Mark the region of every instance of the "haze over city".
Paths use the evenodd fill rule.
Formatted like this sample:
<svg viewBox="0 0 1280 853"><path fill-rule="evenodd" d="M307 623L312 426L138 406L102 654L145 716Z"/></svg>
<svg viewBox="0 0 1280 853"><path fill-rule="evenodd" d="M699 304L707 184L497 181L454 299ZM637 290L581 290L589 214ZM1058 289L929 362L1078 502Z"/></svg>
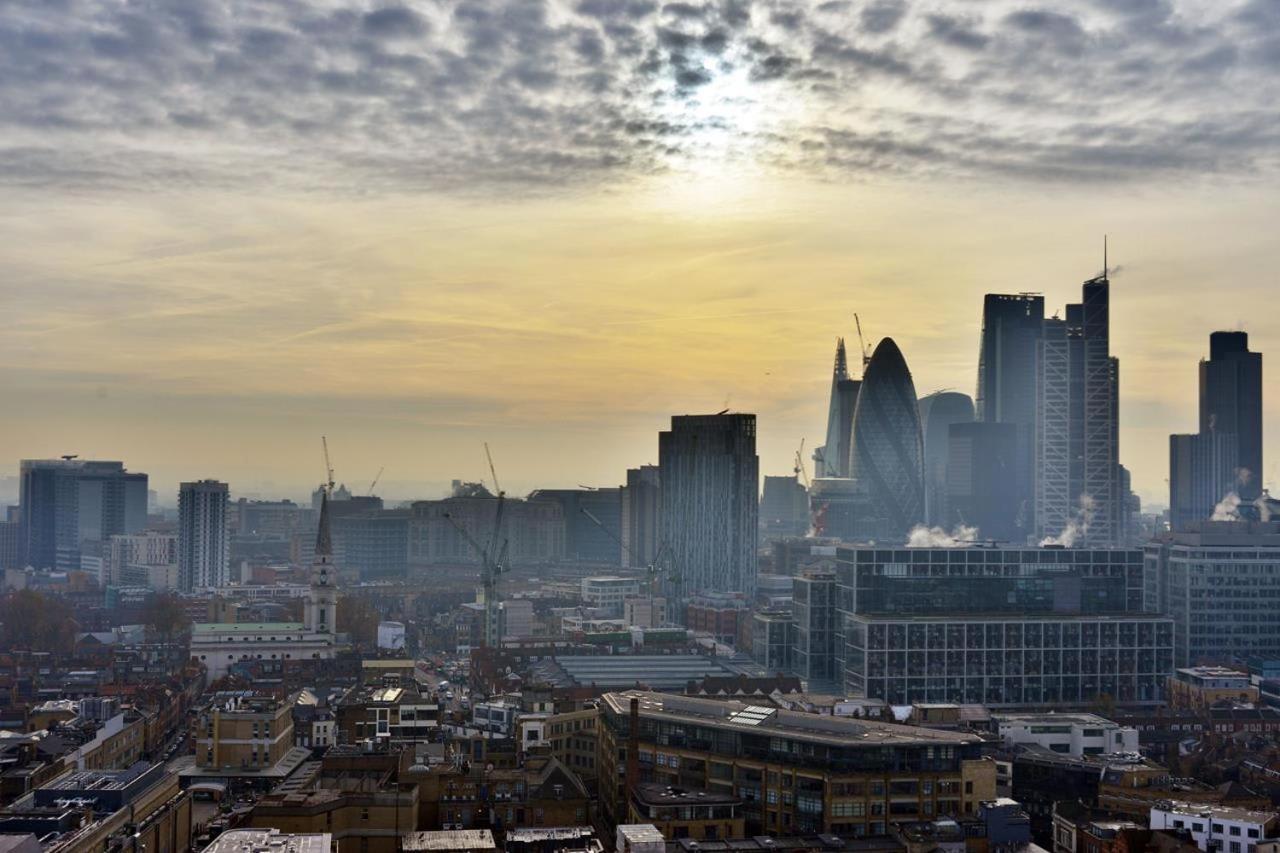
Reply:
<svg viewBox="0 0 1280 853"><path fill-rule="evenodd" d="M903 348L920 394L950 387L973 395L983 292L1043 291L1051 313L1101 269L1102 234L1112 239L1112 350L1123 362L1120 455L1147 504L1167 503L1167 434L1195 427L1195 369L1211 330L1243 328L1264 353L1278 340L1273 224L1277 214L1274 3L1076 2L1041 11L1018 3L681 3L513 1L478 4L7 3L0 11L0 268L6 328L0 339L0 379L11 416L0 431L0 459L60 455L126 459L169 495L180 480L215 474L243 494L302 496L322 478L317 435L330 435L339 476L358 491L384 466L383 493L392 498L428 497L485 472L480 442L489 441L513 493L548 485L615 485L626 465L656 459L654 435L671 413L731 410L757 413L762 472L786 474L800 440L822 442L831 349L860 313L870 341L891 335ZM1271 397L1266 437L1274 449L1279 423Z"/></svg>

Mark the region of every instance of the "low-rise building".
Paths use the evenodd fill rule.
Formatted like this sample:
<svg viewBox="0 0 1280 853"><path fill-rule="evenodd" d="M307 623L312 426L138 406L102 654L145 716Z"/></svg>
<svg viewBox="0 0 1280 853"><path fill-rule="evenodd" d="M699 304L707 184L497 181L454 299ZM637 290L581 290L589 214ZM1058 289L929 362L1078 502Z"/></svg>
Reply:
<svg viewBox="0 0 1280 853"><path fill-rule="evenodd" d="M1055 752L1075 756L1114 753L1137 753L1139 749L1139 737L1136 729L1121 726L1103 717L1088 713L1029 713L1025 714L998 714L991 717L996 729L1006 746L1037 745Z"/></svg>
<svg viewBox="0 0 1280 853"><path fill-rule="evenodd" d="M271 853L331 853L332 839L330 833L303 833L299 834L283 832L277 828L232 830L222 833L206 848L205 853L245 853L245 851L271 851Z"/></svg>
<svg viewBox="0 0 1280 853"><path fill-rule="evenodd" d="M1256 853L1256 846L1260 841L1280 836L1280 817L1272 810L1265 811L1219 806L1207 806L1183 802L1170 802L1152 806L1149 816L1149 827L1154 830L1188 830L1199 848L1207 853Z"/></svg>
<svg viewBox="0 0 1280 853"><path fill-rule="evenodd" d="M742 800L734 794L702 790L695 790L659 783L642 783L634 786L629 805L628 823L637 824L647 821L657 828L666 839L691 838L700 841L742 837L745 831L745 822L742 812Z"/></svg>
<svg viewBox="0 0 1280 853"><path fill-rule="evenodd" d="M1259 700L1259 690L1252 682L1249 672L1222 667L1204 666L1178 668L1168 680L1166 690L1169 703L1173 708L1203 711L1217 704L1253 704Z"/></svg>
<svg viewBox="0 0 1280 853"><path fill-rule="evenodd" d="M821 832L855 836L883 835L891 822L973 813L981 801L995 798L995 763L982 757L982 739L979 735L796 712L742 703L640 691L604 694L600 704L600 800L607 825L625 824L629 810L628 788L645 782L739 796L748 834Z"/></svg>

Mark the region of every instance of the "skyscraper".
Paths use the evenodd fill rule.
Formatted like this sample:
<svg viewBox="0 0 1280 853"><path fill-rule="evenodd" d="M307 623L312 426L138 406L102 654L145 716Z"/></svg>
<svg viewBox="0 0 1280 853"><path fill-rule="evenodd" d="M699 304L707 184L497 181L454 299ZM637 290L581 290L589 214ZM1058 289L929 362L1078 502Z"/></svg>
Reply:
<svg viewBox="0 0 1280 853"><path fill-rule="evenodd" d="M759 463L756 453L756 420L753 414L674 415L670 430L659 433L659 476L662 487L660 537L670 547L669 571L664 580L675 613L683 614L683 605L692 594L711 592L743 592L750 598L755 594L757 567Z"/></svg>
<svg viewBox="0 0 1280 853"><path fill-rule="evenodd" d="M857 481L859 493L865 498L869 517L860 525L868 534L879 537L905 536L913 526L924 521L925 507L922 434L916 393L911 375L901 351L891 338L884 338L877 346L866 367L854 417L854 446L852 475Z"/></svg>
<svg viewBox="0 0 1280 853"><path fill-rule="evenodd" d="M658 532L660 500L660 482L658 468L653 464L627 470L626 485L622 491L622 518L623 566L642 568L652 564L659 550Z"/></svg>
<svg viewBox="0 0 1280 853"><path fill-rule="evenodd" d="M984 297L975 418L983 423L1014 424L1013 445L999 455L1013 466L1003 473L1011 479L1014 496L1010 503L989 510L1009 516L999 521L1000 528L1008 529L1011 525L1017 537L1025 536L1034 525L1035 473L1035 437L1037 410L1037 353L1044 322L1044 297L1037 294L988 294Z"/></svg>
<svg viewBox="0 0 1280 853"><path fill-rule="evenodd" d="M1175 531L1187 530L1189 525L1211 519L1216 505L1236 487L1239 455L1235 433L1214 432L1194 434L1176 434L1170 436L1169 499L1171 529Z"/></svg>
<svg viewBox="0 0 1280 853"><path fill-rule="evenodd" d="M975 422L952 424L948 431L949 445L946 479L946 501L950 518L947 525L963 524L977 527L981 538L1013 542L1022 542L1026 531L1018 523L1019 507L1023 497L1015 475L1018 468L1016 424Z"/></svg>
<svg viewBox="0 0 1280 853"><path fill-rule="evenodd" d="M1070 539L1072 543L1114 544L1120 541L1122 498L1120 492L1118 446L1118 403L1119 363L1109 353L1109 282L1105 273L1084 283L1082 303L1067 305L1065 319L1054 318L1044 321L1038 352L1035 493L1036 533L1046 539Z"/></svg>
<svg viewBox="0 0 1280 853"><path fill-rule="evenodd" d="M950 447L949 431L952 425L974 422L974 402L967 394L945 391L931 394L919 400L919 410L922 427L924 455L925 513L927 524L949 526L959 521L948 509L946 480Z"/></svg>
<svg viewBox="0 0 1280 853"><path fill-rule="evenodd" d="M1262 354L1249 351L1247 332L1217 331L1210 335L1210 358L1199 363L1199 414L1201 435L1212 432L1236 434L1237 440L1237 493L1243 501L1253 501L1259 496L1263 485L1262 406Z"/></svg>
<svg viewBox="0 0 1280 853"><path fill-rule="evenodd" d="M861 382L849 377L844 339L838 339L833 371L825 446L815 449L815 477L849 477L851 468L851 446L854 414Z"/></svg>
<svg viewBox="0 0 1280 853"><path fill-rule="evenodd" d="M226 585L230 581L229 562L229 541L227 519L229 490L227 484L213 479L181 483L179 497L178 559L179 571L179 589L184 592Z"/></svg>
<svg viewBox="0 0 1280 853"><path fill-rule="evenodd" d="M112 535L138 532L146 526L148 480L146 473L128 472L119 461L93 461L67 457L53 460L22 460L20 467L20 538L25 563L39 569L80 570L85 562L101 562L106 544Z"/></svg>

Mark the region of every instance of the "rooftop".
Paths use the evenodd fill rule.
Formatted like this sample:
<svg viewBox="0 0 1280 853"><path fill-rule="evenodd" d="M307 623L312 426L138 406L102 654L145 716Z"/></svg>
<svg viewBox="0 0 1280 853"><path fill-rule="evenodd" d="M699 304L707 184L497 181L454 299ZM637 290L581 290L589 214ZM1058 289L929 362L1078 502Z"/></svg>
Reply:
<svg viewBox="0 0 1280 853"><path fill-rule="evenodd" d="M405 851L476 851L497 850L491 830L472 830L425 831L406 834L403 838L401 849Z"/></svg>
<svg viewBox="0 0 1280 853"><path fill-rule="evenodd" d="M979 743L982 739L977 735L843 717L813 714L745 704L737 701L722 701L633 690L605 695L602 700L616 713L624 717L629 714L631 697L639 699L639 712L642 717L674 719L692 723L710 724L742 730L784 734L788 737L838 746L872 747L887 744L938 744L951 745Z"/></svg>
<svg viewBox="0 0 1280 853"><path fill-rule="evenodd" d="M635 791L636 798L643 804L655 806L676 805L736 805L742 802L740 798L731 794L702 790L695 790L658 783L643 783L636 786Z"/></svg>
<svg viewBox="0 0 1280 853"><path fill-rule="evenodd" d="M289 631L304 631L306 626L302 623L288 622L262 622L260 623L192 623L192 630L196 632L215 633L250 633L266 631L284 632Z"/></svg>
<svg viewBox="0 0 1280 853"><path fill-rule="evenodd" d="M992 719L1000 725L1008 724L1012 725L1027 724L1071 724L1095 727L1104 727L1118 725L1112 721L1101 716L1085 712L1071 713L1043 712L1011 713L1002 713L992 714Z"/></svg>
<svg viewBox="0 0 1280 853"><path fill-rule="evenodd" d="M1262 824L1275 820L1278 815L1273 811L1264 811L1235 807L1173 801L1166 803L1164 809L1153 806L1152 811L1162 811L1173 814L1183 815Z"/></svg>
<svg viewBox="0 0 1280 853"><path fill-rule="evenodd" d="M685 687L689 681L698 681L710 676L725 676L736 674L722 662L713 658L687 654L681 655L608 655L558 657L548 665L546 675L556 686L594 685L605 688L624 688L642 684L654 689L673 689Z"/></svg>
<svg viewBox="0 0 1280 853"><path fill-rule="evenodd" d="M224 832L206 849L205 853L329 853L331 845L331 836L327 833L303 834L292 834L282 833L277 829L255 829L253 830L233 830Z"/></svg>

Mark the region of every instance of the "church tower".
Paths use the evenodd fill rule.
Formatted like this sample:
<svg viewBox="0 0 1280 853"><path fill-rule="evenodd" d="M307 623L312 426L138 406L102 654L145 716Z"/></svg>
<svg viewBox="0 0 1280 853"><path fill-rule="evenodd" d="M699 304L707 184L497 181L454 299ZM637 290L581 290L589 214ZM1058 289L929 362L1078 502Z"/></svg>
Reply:
<svg viewBox="0 0 1280 853"><path fill-rule="evenodd" d="M321 499L320 512L315 551L310 578L310 587L305 609L304 625L308 632L319 634L334 634L336 630L336 596L337 571L333 559L333 549L329 517L328 496L327 490Z"/></svg>

